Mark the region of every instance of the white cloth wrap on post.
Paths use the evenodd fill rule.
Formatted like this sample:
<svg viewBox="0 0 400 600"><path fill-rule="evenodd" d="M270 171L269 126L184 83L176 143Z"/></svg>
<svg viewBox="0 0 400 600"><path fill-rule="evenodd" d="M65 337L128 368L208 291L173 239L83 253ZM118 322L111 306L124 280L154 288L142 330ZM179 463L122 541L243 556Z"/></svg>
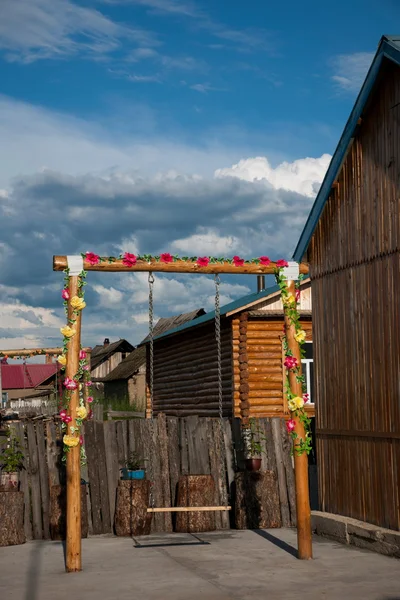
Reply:
<svg viewBox="0 0 400 600"><path fill-rule="evenodd" d="M67 256L67 263L69 271L69 275L72 276L76 276L81 274L81 273L84 269L83 263L83 259L81 255L73 255L71 256Z"/></svg>
<svg viewBox="0 0 400 600"><path fill-rule="evenodd" d="M299 268L299 264L297 262L289 261L288 263L288 267L284 267L282 270L283 277L287 280L298 280L300 272Z"/></svg>

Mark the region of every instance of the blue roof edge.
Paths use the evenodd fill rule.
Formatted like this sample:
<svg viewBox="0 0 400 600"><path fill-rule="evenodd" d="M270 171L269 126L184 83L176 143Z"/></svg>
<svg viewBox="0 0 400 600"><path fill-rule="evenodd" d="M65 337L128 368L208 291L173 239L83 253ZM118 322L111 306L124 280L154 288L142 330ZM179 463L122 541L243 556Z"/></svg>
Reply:
<svg viewBox="0 0 400 600"><path fill-rule="evenodd" d="M235 300L221 307L220 312L221 316L225 316L226 314L250 303L266 298L270 295L279 291L279 286L275 285L260 292L253 293ZM211 311L190 321L171 330L167 331L160 335L155 337L154 340L158 340L175 334L188 329L194 328L208 322L212 321L215 317L215 311ZM147 340L145 343L149 343Z"/></svg>
<svg viewBox="0 0 400 600"><path fill-rule="evenodd" d="M316 227L331 191L332 186L341 168L358 121L361 116L373 88L384 57L388 58L400 66L400 36L382 36L376 53L356 101L333 156L322 184L311 210L294 252L293 257L293 261L300 262L303 260ZM397 44L394 43L394 39L398 40Z"/></svg>

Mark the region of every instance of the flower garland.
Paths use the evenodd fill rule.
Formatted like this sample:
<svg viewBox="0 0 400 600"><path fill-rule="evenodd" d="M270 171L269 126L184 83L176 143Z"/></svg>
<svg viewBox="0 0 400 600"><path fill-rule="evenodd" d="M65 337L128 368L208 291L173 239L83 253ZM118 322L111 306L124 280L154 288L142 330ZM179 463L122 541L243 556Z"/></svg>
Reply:
<svg viewBox="0 0 400 600"><path fill-rule="evenodd" d="M169 253L163 253L154 256L149 254L141 255L137 255L126 252L116 257L112 256L106 257L102 257L92 252L81 253L82 258L92 266L104 263L112 264L120 259L124 265L132 268L139 262L161 262L167 264L179 261L180 262L194 263L201 267L206 267L210 264L223 264L225 263L232 264L238 268L246 264L255 264L265 266L275 265L277 269L288 266L287 261L283 259L279 260L274 263L268 256L262 256L246 260L237 255L231 258L207 256L199 257L193 256L193 257L173 255Z"/></svg>
<svg viewBox="0 0 400 600"><path fill-rule="evenodd" d="M285 391L288 401L288 405L291 412L294 415L302 422L305 430L305 439L300 438L295 431L295 420L292 418L286 422L287 429L292 438L294 449L297 455L308 454L312 451L311 438L311 421L306 412L305 405L309 400L309 396L306 392L306 385L304 376L300 371L301 366L293 355L288 346L286 333L283 338L283 347L285 356L284 365L286 372ZM299 313L297 307L300 297L300 285L304 276L300 275L296 285L295 297L289 292L286 279L279 268L276 273L276 280L281 291L282 300L285 313L289 318L290 322L295 328L294 338L298 343L300 347L300 357L304 358L304 351L303 347L306 337L306 333L301 326ZM293 393L290 386L289 377L290 370L295 373L296 381L302 385L302 396L298 396Z"/></svg>
<svg viewBox="0 0 400 600"><path fill-rule="evenodd" d="M62 422L64 449L64 453L63 460L65 461L67 455L71 448L80 445L80 450L81 464L85 464L86 460L86 455L83 443L83 437L80 432L84 420L92 417L92 411L87 409L85 404L85 387L89 393L89 389L92 384L90 380L90 368L86 351L81 348L79 356L78 372L71 378L65 376L63 384L64 388L63 399L64 408L59 413ZM57 362L62 366L62 370L66 368L67 361L68 341L76 334L76 330L74 326L80 313L86 306L84 299L84 291L86 272L82 271L78 280L78 291L77 296L70 297L68 286L69 282L69 269L64 270L65 278L65 284L61 294L64 301L64 306L67 319L67 325L59 330L63 336L63 349L62 354L57 357ZM79 405L76 410L75 417L76 426L71 426L72 416L68 413L72 393L78 389L79 391ZM93 397L89 395L86 400L89 403L93 402ZM71 317L69 317L69 307L73 307Z"/></svg>

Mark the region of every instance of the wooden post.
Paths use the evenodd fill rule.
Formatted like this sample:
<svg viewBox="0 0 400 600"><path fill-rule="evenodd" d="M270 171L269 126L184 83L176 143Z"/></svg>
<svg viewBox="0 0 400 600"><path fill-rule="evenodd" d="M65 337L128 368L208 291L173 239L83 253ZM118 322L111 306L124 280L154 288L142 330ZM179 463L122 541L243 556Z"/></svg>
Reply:
<svg viewBox="0 0 400 600"><path fill-rule="evenodd" d="M309 496L308 471L308 457L306 453L299 455L294 451L295 480L296 496L297 526L298 550L298 559L312 559L312 552L311 519ZM285 326L288 348L296 359L297 357L301 375L301 362L300 347L294 336L296 332L294 327L285 311ZM296 380L296 373L291 370L289 372L289 380L291 392L297 396L303 397L302 384ZM305 431L304 426L298 417L292 416L296 424L294 431L299 438L305 439ZM295 297L295 282L288 279L287 284L288 292Z"/></svg>
<svg viewBox="0 0 400 600"><path fill-rule="evenodd" d="M72 572L81 571L82 567L81 562L81 488L80 481L81 477L80 468L80 445L70 448L67 457L66 473L67 479L67 504L66 527L66 572ZM76 333L68 342L66 376L70 378L75 378L79 365L79 361L81 330L81 312L79 312L74 325ZM68 427L76 427L76 410L79 405L79 389L72 390L68 414L73 418ZM78 288L79 276L69 276L69 292L70 298L78 295ZM72 318L73 309L69 304L68 311L68 319Z"/></svg>

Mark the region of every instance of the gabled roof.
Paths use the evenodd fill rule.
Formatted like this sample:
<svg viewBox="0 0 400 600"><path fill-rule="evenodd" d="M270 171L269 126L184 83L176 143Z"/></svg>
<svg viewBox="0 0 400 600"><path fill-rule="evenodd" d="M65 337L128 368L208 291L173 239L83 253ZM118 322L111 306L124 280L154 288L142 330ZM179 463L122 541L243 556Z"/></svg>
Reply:
<svg viewBox="0 0 400 600"><path fill-rule="evenodd" d="M52 364L32 364L28 365L18 364L17 365L5 364L0 365L3 390L20 389L33 389L47 381L50 378L55 375L60 366L54 363Z"/></svg>
<svg viewBox="0 0 400 600"><path fill-rule="evenodd" d="M294 253L293 258L296 262L301 262L304 258L308 247L318 222L331 191L332 186L337 178L340 171L348 149L355 134L358 122L362 115L373 90L384 59L388 59L400 66L400 35L395 36L383 36L380 41L377 51L367 75L334 154L320 189L310 213Z"/></svg>
<svg viewBox="0 0 400 600"><path fill-rule="evenodd" d="M91 354L91 368L92 370L104 361L106 360L116 352L130 352L135 348L131 344L124 339L121 339L117 341L104 346L105 345L98 345L93 348Z"/></svg>
<svg viewBox="0 0 400 600"><path fill-rule="evenodd" d="M148 335L136 349L135 349L118 365L107 376L102 379L103 382L108 382L123 379L127 379L134 375L145 362L146 360L146 348L144 345L148 339ZM196 319L200 316L205 314L205 310L201 308L190 312L166 318L160 318L156 324L153 331L155 337L173 328Z"/></svg>

